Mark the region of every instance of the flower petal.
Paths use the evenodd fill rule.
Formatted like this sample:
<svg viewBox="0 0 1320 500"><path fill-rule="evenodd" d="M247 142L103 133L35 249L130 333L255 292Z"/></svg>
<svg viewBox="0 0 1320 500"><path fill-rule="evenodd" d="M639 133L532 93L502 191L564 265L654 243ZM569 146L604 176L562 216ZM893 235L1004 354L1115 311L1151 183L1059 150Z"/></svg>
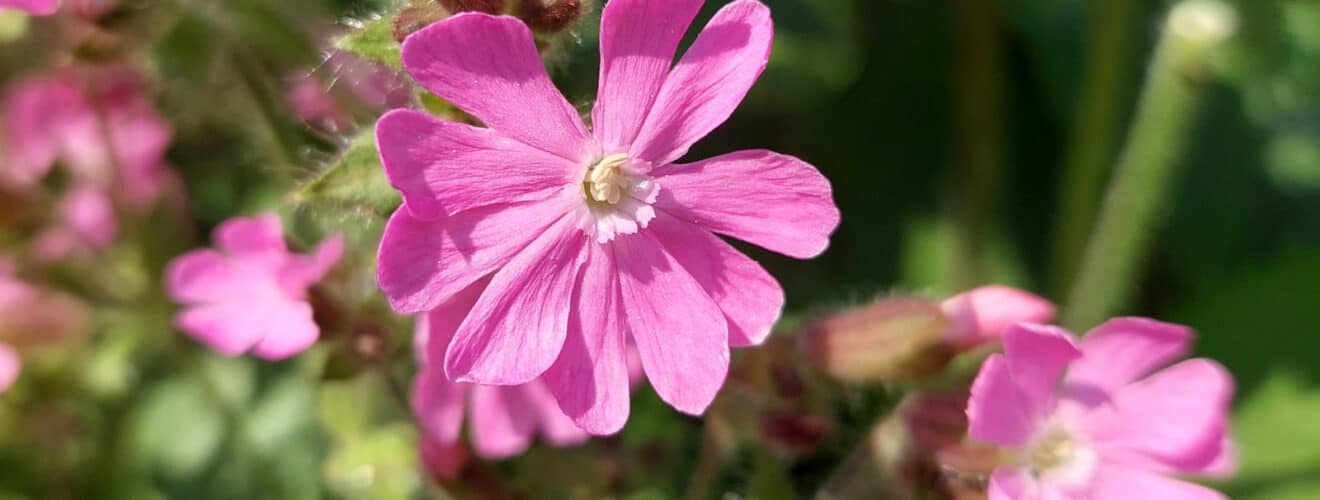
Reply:
<svg viewBox="0 0 1320 500"><path fill-rule="evenodd" d="M1233 392L1233 381L1228 371L1215 362L1203 358L1183 362L1159 372L1146 379L1113 392L1111 403L1097 406L1083 416L1084 429L1102 450L1102 455L1108 460L1120 460L1128 464L1150 467L1153 462L1180 472L1200 472L1215 468L1222 459L1227 441L1227 415Z"/></svg>
<svg viewBox="0 0 1320 500"><path fill-rule="evenodd" d="M314 344L319 336L319 328L313 318L313 308L305 302L290 301L278 305L271 313L262 331L262 337L252 350L257 357L269 360L281 360L302 352Z"/></svg>
<svg viewBox="0 0 1320 500"><path fill-rule="evenodd" d="M1014 379L1004 355L994 354L984 362L972 386L967 408L969 427L969 438L1006 447L1015 447L1024 444L1036 431L1041 422L1041 416L1030 411L1021 390Z"/></svg>
<svg viewBox="0 0 1320 500"><path fill-rule="evenodd" d="M485 384L508 385L524 384L538 377L556 361L566 339L572 293L583 258L582 249L587 237L565 219L546 232L514 258L497 273L458 329L446 355L445 371L452 380Z"/></svg>
<svg viewBox="0 0 1320 500"><path fill-rule="evenodd" d="M950 341L965 346L976 345L999 338L1014 323L1045 323L1054 318L1055 306L1041 297L1012 287L992 285L980 287L951 297L940 303L941 310L954 321Z"/></svg>
<svg viewBox="0 0 1320 500"><path fill-rule="evenodd" d="M165 271L167 291L174 301L185 303L220 301L256 295L267 296L274 287L269 275L258 268L241 263L210 249L197 249L189 252L175 259L168 264Z"/></svg>
<svg viewBox="0 0 1320 500"><path fill-rule="evenodd" d="M54 13L58 10L59 4L59 0L4 0L0 5L14 7L34 15L49 15Z"/></svg>
<svg viewBox="0 0 1320 500"><path fill-rule="evenodd" d="M828 245L830 234L839 226L840 214L834 203L829 181L810 165L796 158L762 150L751 150L732 153L691 164L662 167L654 171L661 188L656 207L681 220L797 258L811 258L823 252Z"/></svg>
<svg viewBox="0 0 1320 500"><path fill-rule="evenodd" d="M588 156L589 135L578 114L549 79L529 29L522 21L512 17L495 17L478 13L463 13L433 24L409 36L402 45L402 60L408 71L419 84L475 117L487 126L505 136L562 157L574 163L584 163Z"/></svg>
<svg viewBox="0 0 1320 500"><path fill-rule="evenodd" d="M469 385L450 381L445 375L441 365L422 367L414 381L412 406L420 424L431 438L442 444L448 445L455 443L460 439L463 415L463 408Z"/></svg>
<svg viewBox="0 0 1320 500"><path fill-rule="evenodd" d="M343 254L344 241L342 235L337 234L320 243L311 255L291 255L279 271L278 276L279 281L291 295L300 295L309 287L321 280L324 276L339 260Z"/></svg>
<svg viewBox="0 0 1320 500"><path fill-rule="evenodd" d="M621 303L617 274L612 256L605 247L592 244L587 246L587 255L574 294L564 346L556 362L541 377L558 402L559 408L580 427L590 433L600 435L613 434L622 428L629 415L629 373L625 353L625 330L620 309Z"/></svg>
<svg viewBox="0 0 1320 500"><path fill-rule="evenodd" d="M410 210L418 218L431 219L489 205L545 199L574 184L570 176L581 167L563 159L504 136L495 131L438 119L419 111L401 109L389 112L377 121L376 134L381 160L391 184L402 192Z"/></svg>
<svg viewBox="0 0 1320 500"><path fill-rule="evenodd" d="M445 375L443 362L445 354L459 326L471 310L489 283L491 278L483 278L450 298L428 313L418 315L415 321L414 335L425 340L419 348L423 351L420 370L414 383L413 409L421 424L431 436L442 444L451 444L459 441L462 422L462 412L469 385L452 381Z"/></svg>
<svg viewBox="0 0 1320 500"><path fill-rule="evenodd" d="M606 152L626 151L637 135L653 104L672 66L677 46L703 4L703 0L672 0L665 2L646 0L613 0L605 4L601 18L600 37L601 67L599 90L593 113L593 125L597 138Z"/></svg>
<svg viewBox="0 0 1320 500"><path fill-rule="evenodd" d="M262 337L271 318L271 305L261 302L239 301L227 301L196 306L185 310L175 317L175 325L190 336L214 350L226 356L237 356L251 349Z"/></svg>
<svg viewBox="0 0 1320 500"><path fill-rule="evenodd" d="M14 382L17 378L21 370L21 360L17 353L9 346L5 344L0 344L0 393L6 391Z"/></svg>
<svg viewBox="0 0 1320 500"><path fill-rule="evenodd" d="M666 214L658 214L649 227L664 244L666 249L701 286L710 297L718 304L728 323L729 342L733 348L757 345L764 341L781 315L785 300L784 292L775 279L759 264L711 233L679 221Z"/></svg>
<svg viewBox="0 0 1320 500"><path fill-rule="evenodd" d="M471 439L474 450L478 456L494 460L508 458L524 452L531 444L536 428L537 415L518 387L488 386L472 385L471 389L470 412Z"/></svg>
<svg viewBox="0 0 1320 500"><path fill-rule="evenodd" d="M214 234L215 243L222 250L233 256L256 259L266 262L275 263L280 262L288 252L283 235L282 223L275 213L264 213L253 217L236 217L227 220L215 229Z"/></svg>
<svg viewBox="0 0 1320 500"><path fill-rule="evenodd" d="M648 379L662 399L683 413L699 415L709 406L725 380L729 366L727 323L715 302L703 291L700 284L670 255L648 230L612 241L615 262L618 267L626 321L631 331Z"/></svg>
<svg viewBox="0 0 1320 500"><path fill-rule="evenodd" d="M1044 325L1021 323L1010 327L1004 335L1004 354L1015 382L1022 392L1028 411L1040 416L1053 409L1055 401L1054 393L1062 375L1070 363L1082 356L1071 334L1060 328Z"/></svg>
<svg viewBox="0 0 1320 500"><path fill-rule="evenodd" d="M580 445L589 439L589 434L579 427L561 410L554 397L544 383L539 380L517 387L522 390L528 403L533 406L539 418L539 428L544 439L552 445L562 447Z"/></svg>
<svg viewBox="0 0 1320 500"><path fill-rule="evenodd" d="M1070 385L1093 385L1105 391L1116 390L1187 354L1193 337L1191 329L1183 326L1141 318L1117 318L1106 322L1088 333L1081 341L1080 347L1085 356L1070 367L1066 378Z"/></svg>
<svg viewBox="0 0 1320 500"><path fill-rule="evenodd" d="M1091 500L1122 500L1145 499L1176 500L1227 500L1227 496L1206 487L1170 478L1145 470L1109 464L1100 467L1084 497Z"/></svg>
<svg viewBox="0 0 1320 500"><path fill-rule="evenodd" d="M754 0L738 0L725 6L713 17L666 79L630 151L630 156L649 161L658 166L667 164L682 157L694 143L723 123L741 102L768 62L773 36L773 25L768 7Z"/></svg>
<svg viewBox="0 0 1320 500"><path fill-rule="evenodd" d="M394 310L402 315L428 311L477 280L505 265L556 220L562 217L566 209L560 200L551 200L502 206L483 207L433 221L423 221L412 216L406 204L398 209L387 223L379 249L377 275L379 284Z"/></svg>
<svg viewBox="0 0 1320 500"><path fill-rule="evenodd" d="M419 320L426 328L425 356L423 360L424 365L437 368L443 376L444 359L450 345L459 327L469 314L490 283L493 276L487 276L468 286L429 312L419 316Z"/></svg>

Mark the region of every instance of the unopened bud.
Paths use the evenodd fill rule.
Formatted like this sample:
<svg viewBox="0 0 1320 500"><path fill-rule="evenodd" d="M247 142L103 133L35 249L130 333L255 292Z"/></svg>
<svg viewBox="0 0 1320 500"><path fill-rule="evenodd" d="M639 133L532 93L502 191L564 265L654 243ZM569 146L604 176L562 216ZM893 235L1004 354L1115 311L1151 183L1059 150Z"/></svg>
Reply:
<svg viewBox="0 0 1320 500"><path fill-rule="evenodd" d="M918 298L887 298L871 304L826 317L809 325L804 338L806 353L824 371L841 380L854 382L907 381L931 374L945 366L953 355L945 340L950 323L936 302Z"/></svg>
<svg viewBox="0 0 1320 500"><path fill-rule="evenodd" d="M555 33L562 31L570 26L581 17L585 9L582 0L520 0L518 11L518 16L526 22L529 26L538 31Z"/></svg>
<svg viewBox="0 0 1320 500"><path fill-rule="evenodd" d="M503 14L507 0L438 0L439 3L452 13L468 12L470 11L491 14Z"/></svg>
<svg viewBox="0 0 1320 500"><path fill-rule="evenodd" d="M445 18L449 15L444 9L431 5L405 7L395 17L393 21L393 36L397 42L401 43L411 34L433 23Z"/></svg>
<svg viewBox="0 0 1320 500"><path fill-rule="evenodd" d="M1178 36L1192 42L1208 45L1220 43L1234 34L1238 24L1237 14L1232 7L1218 0L1188 0L1174 7L1168 18L1168 29Z"/></svg>
<svg viewBox="0 0 1320 500"><path fill-rule="evenodd" d="M806 455L814 451L829 433L829 422L817 416L799 414L791 412L773 412L763 417L761 424L762 437L766 443L777 447L796 455Z"/></svg>

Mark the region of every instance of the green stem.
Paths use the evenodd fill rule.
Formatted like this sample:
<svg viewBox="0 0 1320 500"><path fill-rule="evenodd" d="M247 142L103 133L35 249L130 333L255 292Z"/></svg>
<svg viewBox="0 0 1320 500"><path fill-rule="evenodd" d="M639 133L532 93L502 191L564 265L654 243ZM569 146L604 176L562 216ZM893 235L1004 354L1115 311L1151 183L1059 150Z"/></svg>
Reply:
<svg viewBox="0 0 1320 500"><path fill-rule="evenodd" d="M1150 68L1131 129L1097 220L1096 229L1088 244L1077 280L1066 303L1063 325L1080 331L1095 325L1124 305L1136 280L1136 274L1156 229L1190 133L1193 118L1203 95L1208 62L1215 49L1233 32L1236 21L1232 10L1215 0L1189 0L1177 5L1170 14Z"/></svg>
<svg viewBox="0 0 1320 500"><path fill-rule="evenodd" d="M1060 211L1055 222L1056 231L1052 249L1053 263L1051 288L1058 297L1065 293L1075 277L1099 204L1103 185L1109 172L1120 123L1125 81L1128 75L1126 60L1135 38L1131 28L1140 3L1135 0L1091 0L1092 18L1085 76L1079 99L1079 107L1069 143L1068 154L1057 201Z"/></svg>
<svg viewBox="0 0 1320 500"><path fill-rule="evenodd" d="M688 483L688 488L685 496L686 500L705 500L711 498L725 461L733 449L732 437L725 421L719 411L720 402L718 400L706 413L701 448Z"/></svg>
<svg viewBox="0 0 1320 500"><path fill-rule="evenodd" d="M981 284L984 279L983 246L995 221L997 184L1000 172L1000 150L1001 66L999 18L992 0L962 0L957 30L959 52L958 77L957 155L952 187L954 194L949 213L953 226L951 246L951 288L957 290L966 289Z"/></svg>

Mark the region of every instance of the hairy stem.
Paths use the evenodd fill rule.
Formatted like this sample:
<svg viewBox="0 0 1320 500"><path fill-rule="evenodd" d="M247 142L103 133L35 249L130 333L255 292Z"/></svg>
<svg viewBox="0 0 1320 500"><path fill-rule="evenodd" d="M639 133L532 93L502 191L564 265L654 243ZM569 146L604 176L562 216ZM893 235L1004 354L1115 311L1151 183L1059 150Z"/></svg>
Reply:
<svg viewBox="0 0 1320 500"><path fill-rule="evenodd" d="M981 284L984 279L984 243L988 239L995 222L1000 162L1001 66L999 19L993 0L961 0L959 4L959 22L956 28L959 63L958 80L957 152L952 187L954 194L949 210L953 226L951 246L951 288L957 290L966 289Z"/></svg>
<svg viewBox="0 0 1320 500"><path fill-rule="evenodd" d="M1118 138L1125 81L1128 75L1126 60L1135 38L1131 28L1139 6L1137 0L1092 0L1090 35L1085 76L1079 98L1079 109L1073 126L1057 202L1060 211L1056 217L1052 256L1051 291L1060 296L1066 292L1074 279L1093 224Z"/></svg>
<svg viewBox="0 0 1320 500"><path fill-rule="evenodd" d="M1208 60L1218 46L1235 31L1236 19L1234 12L1224 4L1214 0L1190 0L1178 4L1169 16L1148 75L1129 134L1082 261L1079 276L1069 295L1065 310L1064 325L1080 331L1095 325L1124 305L1132 291L1138 269L1146 254L1153 235L1160 225L1160 218L1191 130L1194 116L1202 97L1209 68Z"/></svg>

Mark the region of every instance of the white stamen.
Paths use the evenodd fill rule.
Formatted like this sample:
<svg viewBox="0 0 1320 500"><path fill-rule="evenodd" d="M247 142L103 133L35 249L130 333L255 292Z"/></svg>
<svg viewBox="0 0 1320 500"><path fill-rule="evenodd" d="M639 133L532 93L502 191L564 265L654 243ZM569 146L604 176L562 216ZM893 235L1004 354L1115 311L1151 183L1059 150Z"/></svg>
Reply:
<svg viewBox="0 0 1320 500"><path fill-rule="evenodd" d="M631 187L628 177L621 169L629 161L626 154L619 153L607 156L589 170L585 182L585 190L591 199L598 202L616 205Z"/></svg>

